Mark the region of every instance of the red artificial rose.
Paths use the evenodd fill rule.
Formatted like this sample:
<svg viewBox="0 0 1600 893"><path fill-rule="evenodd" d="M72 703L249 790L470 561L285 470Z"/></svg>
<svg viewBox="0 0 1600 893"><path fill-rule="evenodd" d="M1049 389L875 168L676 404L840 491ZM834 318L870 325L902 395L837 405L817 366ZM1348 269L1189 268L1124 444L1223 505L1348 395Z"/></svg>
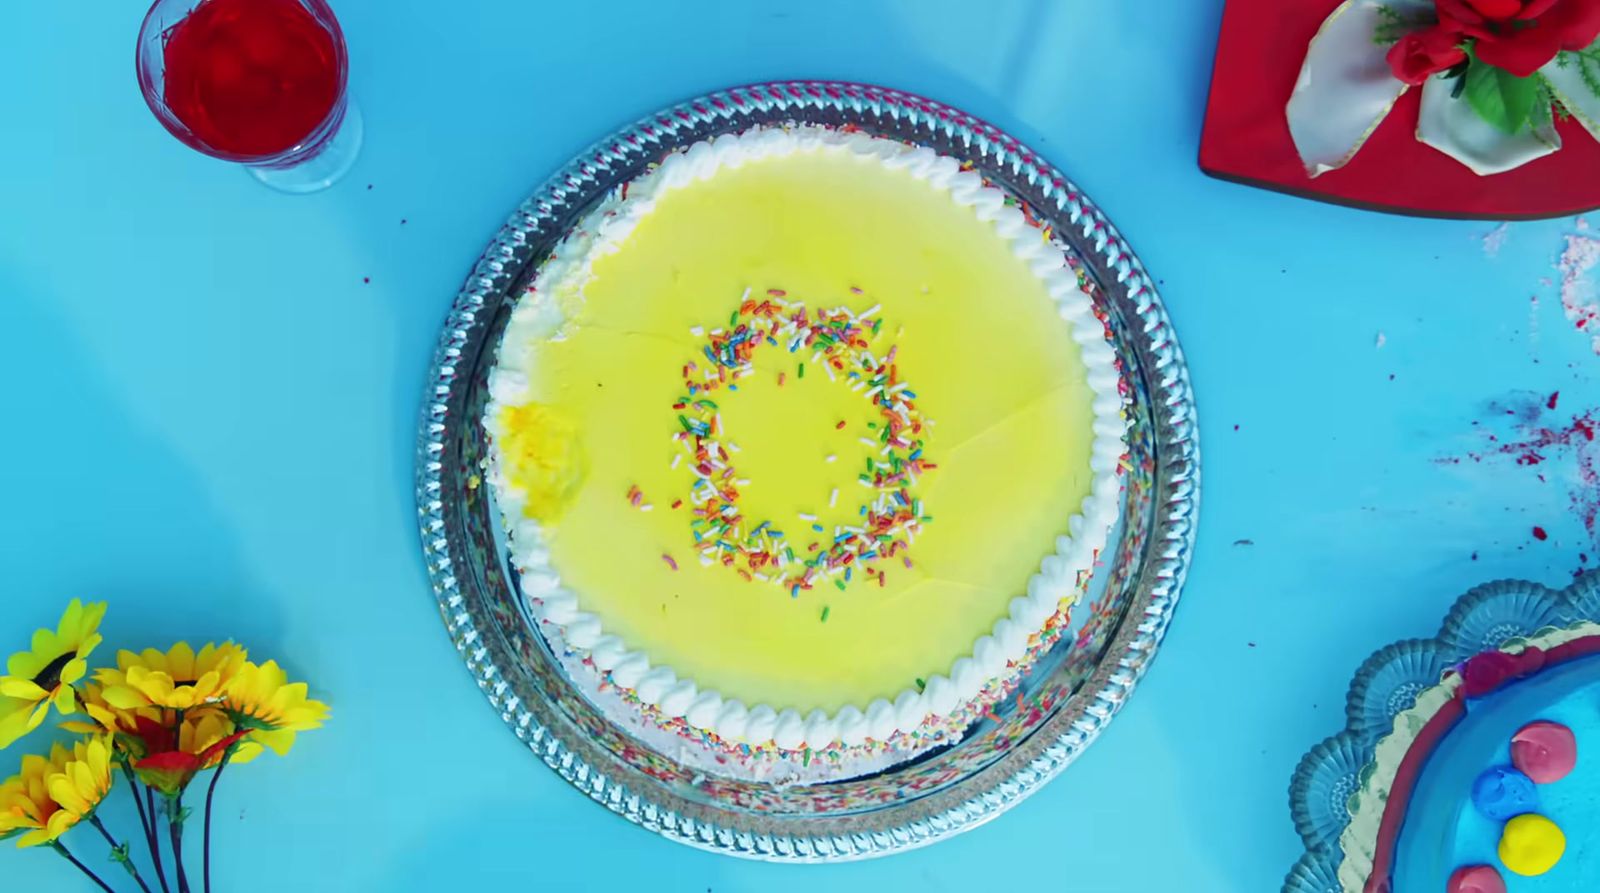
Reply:
<svg viewBox="0 0 1600 893"><path fill-rule="evenodd" d="M1442 24L1406 34L1388 52L1387 61L1395 77L1410 85L1420 85L1430 76L1453 67L1466 59L1466 55L1459 45L1463 39L1459 31L1451 30Z"/></svg>
<svg viewBox="0 0 1600 893"><path fill-rule="evenodd" d="M248 731L243 729L226 736L197 755L176 749L151 752L134 763L134 770L141 781L169 796L181 793L199 772L218 764L227 750L244 738Z"/></svg>
<svg viewBox="0 0 1600 893"><path fill-rule="evenodd" d="M1561 51L1586 49L1600 36L1600 0L1434 0L1442 26L1454 29L1476 39L1475 50L1478 58L1487 64L1504 69L1518 77L1528 77L1548 63Z"/></svg>

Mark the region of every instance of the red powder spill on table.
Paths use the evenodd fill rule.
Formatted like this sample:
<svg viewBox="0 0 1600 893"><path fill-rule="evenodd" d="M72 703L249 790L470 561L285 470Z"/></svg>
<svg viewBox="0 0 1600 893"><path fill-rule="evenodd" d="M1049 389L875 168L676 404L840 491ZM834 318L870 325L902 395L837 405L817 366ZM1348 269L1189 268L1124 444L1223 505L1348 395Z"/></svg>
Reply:
<svg viewBox="0 0 1600 893"><path fill-rule="evenodd" d="M1575 465L1576 478L1570 485L1569 499L1572 510L1581 520L1592 539L1600 544L1600 440L1600 407L1591 408L1557 425L1542 410L1557 406L1558 391L1542 401L1536 396L1522 404L1512 406L1500 401L1490 403L1490 411L1508 418L1516 429L1508 435L1485 434L1491 449L1481 452L1468 452L1464 458L1476 463L1506 457L1519 466L1539 466L1549 461L1571 457ZM1548 534L1543 528L1535 526L1532 532L1536 539L1545 540ZM1460 464L1464 459L1451 457L1437 460L1446 464ZM1541 482L1547 479L1542 473L1536 473Z"/></svg>
<svg viewBox="0 0 1600 893"><path fill-rule="evenodd" d="M1594 330L1600 326L1600 302L1596 297L1595 285L1590 275L1600 264L1600 240L1586 235L1565 235L1566 246L1556 266L1560 276L1560 295L1565 317L1580 331L1590 334L1593 351L1600 355L1600 333Z"/></svg>

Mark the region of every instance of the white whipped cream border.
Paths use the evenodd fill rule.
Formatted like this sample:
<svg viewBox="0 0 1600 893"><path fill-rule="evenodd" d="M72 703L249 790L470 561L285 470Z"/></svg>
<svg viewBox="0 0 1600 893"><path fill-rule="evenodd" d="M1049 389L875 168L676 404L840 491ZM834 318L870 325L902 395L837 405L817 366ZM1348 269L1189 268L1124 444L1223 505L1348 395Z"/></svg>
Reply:
<svg viewBox="0 0 1600 893"><path fill-rule="evenodd" d="M682 716L688 724L731 742L758 745L771 741L782 749L823 748L835 742L850 747L916 730L929 716L946 717L979 695L989 681L1006 676L1009 663L1022 659L1033 636L1073 592L1078 572L1091 569L1120 513L1119 465L1124 449L1125 423L1114 354L1073 269L997 188L986 185L978 173L961 170L959 161L925 147L814 126L756 129L700 142L663 160L659 166L608 197L563 240L512 311L490 379L485 424L491 436L489 479L501 509L524 596L536 618L557 625L566 644L669 719ZM564 587L551 563L540 523L522 515L525 498L500 472L501 409L530 402L535 345L556 335L564 322L559 296L582 292L595 260L615 251L664 193L753 160L809 151L842 152L875 159L888 168L906 170L988 221L1046 286L1078 345L1093 395L1092 486L1080 509L1022 595L1009 602L1009 614L975 642L970 655L955 660L947 674L931 676L921 692L909 687L891 701L880 698L864 706L848 705L831 715L819 709L802 716L797 710L760 703L752 707L703 688L604 631L598 617L581 610L581 596Z"/></svg>

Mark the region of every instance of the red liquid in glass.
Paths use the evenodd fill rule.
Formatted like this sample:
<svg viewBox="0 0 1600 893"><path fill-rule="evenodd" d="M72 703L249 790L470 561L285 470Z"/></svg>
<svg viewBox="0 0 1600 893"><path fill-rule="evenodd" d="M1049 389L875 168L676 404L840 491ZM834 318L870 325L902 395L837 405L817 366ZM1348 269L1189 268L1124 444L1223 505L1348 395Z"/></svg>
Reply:
<svg viewBox="0 0 1600 893"><path fill-rule="evenodd" d="M217 151L242 156L266 156L282 152L304 141L325 119L339 97L341 53L333 34L297 0L205 0L171 30L164 48L164 99L171 112L205 145Z"/></svg>

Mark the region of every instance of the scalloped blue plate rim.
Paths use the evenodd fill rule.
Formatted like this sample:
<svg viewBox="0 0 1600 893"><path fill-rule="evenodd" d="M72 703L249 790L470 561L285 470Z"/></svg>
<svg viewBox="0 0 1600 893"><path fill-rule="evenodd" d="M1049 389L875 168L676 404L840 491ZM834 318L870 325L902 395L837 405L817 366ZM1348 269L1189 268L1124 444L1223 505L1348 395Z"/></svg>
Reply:
<svg viewBox="0 0 1600 893"><path fill-rule="evenodd" d="M1579 574L1567 587L1556 589L1528 580L1500 579L1477 585L1454 601L1433 639L1400 639L1376 650L1360 663L1347 689L1344 727L1314 744L1298 760L1289 785L1290 816L1302 841L1302 848L1284 881L1281 893L1311 893L1302 881L1311 870L1335 879L1344 854L1337 841L1326 845L1313 838L1308 804L1302 802L1330 750L1329 743L1342 738L1356 742L1366 760L1358 774L1370 765L1378 737L1367 737L1357 725L1354 707L1358 700L1369 701L1370 685L1387 664L1384 660L1414 650L1437 648L1447 667L1458 664L1479 651L1465 652L1455 642L1475 613L1497 601L1528 594L1542 609L1537 619L1529 618L1527 633L1555 624L1564 626L1585 619L1600 623L1600 569ZM1511 634L1488 648L1498 648L1521 635Z"/></svg>

